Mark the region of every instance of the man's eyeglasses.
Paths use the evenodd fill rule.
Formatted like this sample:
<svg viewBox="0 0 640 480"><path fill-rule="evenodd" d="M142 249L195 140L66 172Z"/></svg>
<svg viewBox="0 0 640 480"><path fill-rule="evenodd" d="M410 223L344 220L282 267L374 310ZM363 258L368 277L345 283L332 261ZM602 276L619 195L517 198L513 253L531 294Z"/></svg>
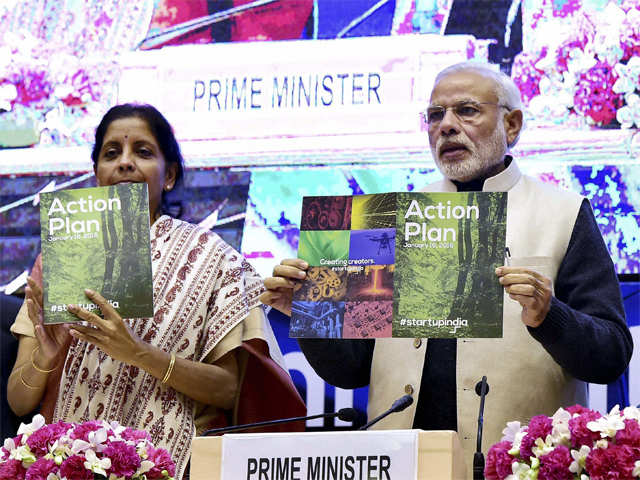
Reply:
<svg viewBox="0 0 640 480"><path fill-rule="evenodd" d="M482 105L491 105L512 111L507 105L490 102L481 102L463 101L447 107L436 105L429 107L420 114L424 122L430 126L439 124L445 117L447 110L451 109L455 115L461 122L468 123L472 123L479 118L482 112Z"/></svg>

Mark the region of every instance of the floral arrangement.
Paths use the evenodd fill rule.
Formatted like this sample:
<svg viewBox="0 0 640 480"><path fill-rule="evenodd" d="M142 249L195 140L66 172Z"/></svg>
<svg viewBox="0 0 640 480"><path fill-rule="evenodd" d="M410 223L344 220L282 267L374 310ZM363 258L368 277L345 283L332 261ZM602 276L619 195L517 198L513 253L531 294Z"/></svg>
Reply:
<svg viewBox="0 0 640 480"><path fill-rule="evenodd" d="M568 1L551 15L541 10L532 15L533 44L514 59L512 77L520 89L533 117L560 124L572 119L585 119L587 124L627 128L640 127L640 4L635 0L609 1L602 10L588 10L574 0ZM540 5L550 3L543 0Z"/></svg>
<svg viewBox="0 0 640 480"><path fill-rule="evenodd" d="M640 477L640 408L628 407L621 411L617 405L609 414L603 415L599 412L577 405L565 409L560 408L552 417L541 415L533 417L528 426L521 426L519 422L508 423L502 440L491 447L487 455L484 477L490 480L585 480L634 479Z"/></svg>
<svg viewBox="0 0 640 480"><path fill-rule="evenodd" d="M0 40L0 117L5 125L13 124L18 128L23 124L28 128L34 128L39 143L46 145L82 145L90 142L95 119L105 109L117 72L114 62L95 55L79 58L68 52L64 45L46 41L27 32L7 32Z"/></svg>
<svg viewBox="0 0 640 480"><path fill-rule="evenodd" d="M30 425L21 424L16 437L6 439L0 451L0 480L94 480L98 479L119 480L151 480L162 479L171 480L175 474L175 466L166 450L154 447L147 432L124 427L115 422L89 421L78 424L62 422L47 425L42 415L36 415Z"/></svg>

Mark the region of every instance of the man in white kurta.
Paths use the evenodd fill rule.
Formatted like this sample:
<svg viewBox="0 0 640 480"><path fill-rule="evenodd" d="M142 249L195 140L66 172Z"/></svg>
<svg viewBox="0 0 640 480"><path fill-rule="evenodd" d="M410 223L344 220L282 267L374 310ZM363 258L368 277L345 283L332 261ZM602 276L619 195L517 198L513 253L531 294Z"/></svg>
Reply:
<svg viewBox="0 0 640 480"><path fill-rule="evenodd" d="M424 189L430 191L508 191L506 243L511 253L510 265L497 268L495 281L503 285L505 293L503 339L426 339L330 340L299 339L301 349L318 374L330 383L345 389L369 385L368 417L373 418L389 408L395 399L409 393L416 401L407 409L384 418L375 428L409 428L457 430L462 441L468 474L471 479L473 454L475 450L479 401L475 386L485 374L490 385L484 413L484 446L498 442L507 421L518 420L525 423L536 414L552 415L558 407L587 403L586 382L607 383L616 379L628 365L633 346L626 322L615 271L587 200L576 194L551 187L521 173L509 150L518 140L523 120L519 91L510 78L482 64L469 62L444 69L436 78L424 119L434 160L445 179ZM289 259L274 268L274 276L264 281L268 290L260 300L290 314L292 281L304 281L306 265L301 259Z"/></svg>

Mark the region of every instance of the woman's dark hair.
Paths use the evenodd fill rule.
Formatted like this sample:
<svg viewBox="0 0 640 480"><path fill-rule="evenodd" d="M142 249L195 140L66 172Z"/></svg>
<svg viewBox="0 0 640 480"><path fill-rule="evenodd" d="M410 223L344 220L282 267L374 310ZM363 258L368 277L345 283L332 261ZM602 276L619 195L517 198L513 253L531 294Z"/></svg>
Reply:
<svg viewBox="0 0 640 480"><path fill-rule="evenodd" d="M172 127L163 115L152 105L127 103L111 107L101 120L95 132L95 141L91 155L95 171L97 167L100 153L108 127L117 120L136 117L145 121L158 144L168 167L175 164L176 174L175 185L171 192L162 192L162 212L168 213L171 209L169 195L179 189L184 175L184 161Z"/></svg>

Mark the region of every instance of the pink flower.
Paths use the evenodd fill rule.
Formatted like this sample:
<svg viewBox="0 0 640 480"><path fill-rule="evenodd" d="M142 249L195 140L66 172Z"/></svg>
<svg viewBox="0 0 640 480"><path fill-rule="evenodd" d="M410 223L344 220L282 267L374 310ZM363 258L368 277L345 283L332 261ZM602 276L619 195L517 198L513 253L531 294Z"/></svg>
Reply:
<svg viewBox="0 0 640 480"><path fill-rule="evenodd" d="M135 430L131 428L127 428L119 435L124 439L128 441L132 441L137 444L142 440L146 440L151 443L151 437L149 433L143 430Z"/></svg>
<svg viewBox="0 0 640 480"><path fill-rule="evenodd" d="M617 431L615 439L615 443L618 445L627 445L634 448L638 451L640 450L640 425L637 420L628 419L624 419L625 429Z"/></svg>
<svg viewBox="0 0 640 480"><path fill-rule="evenodd" d="M166 470L171 477L175 476L175 465L168 453L165 449L157 448L159 449L152 448L148 448L148 460L153 462L156 465L146 473L148 479L151 480L163 478L162 471Z"/></svg>
<svg viewBox="0 0 640 480"><path fill-rule="evenodd" d="M567 407L564 409L572 415L572 416L577 414L578 415L582 415L583 413L590 412L594 412L594 411L588 408L578 404L569 407Z"/></svg>
<svg viewBox="0 0 640 480"><path fill-rule="evenodd" d="M35 68L32 70L23 69L20 73L15 75L17 81L14 82L17 90L17 96L11 103L15 105L16 103L28 106L36 105L47 100L53 92L54 88L50 82L49 73L45 70L38 70Z"/></svg>
<svg viewBox="0 0 640 480"><path fill-rule="evenodd" d="M70 435L71 439L79 439L84 441L88 441L88 435L90 432L99 430L102 426L101 422L95 421L88 421L76 426L72 431Z"/></svg>
<svg viewBox="0 0 640 480"><path fill-rule="evenodd" d="M0 480L24 480L26 471L22 465L21 461L14 459L9 459L9 460L0 464Z"/></svg>
<svg viewBox="0 0 640 480"><path fill-rule="evenodd" d="M149 462L145 463L145 468L154 467L144 477L150 480L164 479L168 475L175 476L175 466L166 450L154 448L148 432L123 427L114 422L104 430L106 438L100 435L102 449L95 450L91 449L81 451L68 457L59 466L49 455L49 450L54 443L61 449L72 449L72 444L80 439L87 442L92 433L101 430L107 425L103 422L90 421L80 424L70 424L62 422L44 426L39 420L40 427L35 430L28 426L27 431L32 432L29 436L21 435L5 441L10 448L20 447L22 438L37 458L25 469L21 460L9 458L9 450L1 446L4 460L0 460L0 480L46 480L52 476L69 480L93 480L99 476L103 478L105 470L108 477L130 480L141 467L143 461L137 451L136 444L144 442ZM102 475L97 474L84 465L87 461L102 468ZM83 447L79 441L76 447Z"/></svg>
<svg viewBox="0 0 640 480"><path fill-rule="evenodd" d="M559 46L555 52L556 58L556 64L559 72L562 73L568 71L568 63L571 52L575 50L583 51L585 47L590 41L590 40L586 32L578 30L578 32L571 38L566 40Z"/></svg>
<svg viewBox="0 0 640 480"><path fill-rule="evenodd" d="M58 467L53 460L43 458L39 458L31 465L29 467L26 474L26 480L46 480L50 473L55 473L58 471Z"/></svg>
<svg viewBox="0 0 640 480"><path fill-rule="evenodd" d="M607 125L616 119L616 113L618 108L622 107L624 99L622 95L614 92L612 88L618 77L614 70L604 63L599 62L586 72L581 74L577 86L574 96L574 104L576 111L585 116L590 117L598 126Z"/></svg>
<svg viewBox="0 0 640 480"><path fill-rule="evenodd" d="M598 448L592 450L587 457L585 465L591 480L631 480L635 461L637 459L631 447L624 445L619 445L609 444L608 448L604 449Z"/></svg>
<svg viewBox="0 0 640 480"><path fill-rule="evenodd" d="M640 56L640 35L634 33L621 40L621 47L624 52L620 62L626 63L631 58L636 56Z"/></svg>
<svg viewBox="0 0 640 480"><path fill-rule="evenodd" d="M593 432L587 428L587 423L597 419L602 416L599 412L587 409L584 409L582 413L578 417L574 417L569 420L569 429L571 436L571 443L573 448L578 449L582 446L585 445L591 448L595 442L600 438L599 432Z"/></svg>
<svg viewBox="0 0 640 480"><path fill-rule="evenodd" d="M489 480L503 480L512 473L512 463L516 461L516 458L508 454L508 450L512 447L511 442L507 441L501 441L491 447L487 455L484 473L484 476Z"/></svg>
<svg viewBox="0 0 640 480"><path fill-rule="evenodd" d="M87 469L84 465L85 460L83 456L77 455L72 455L63 461L60 467L60 476L76 480L92 480L94 476L93 472Z"/></svg>
<svg viewBox="0 0 640 480"><path fill-rule="evenodd" d="M532 418L529 424L527 433L521 443L520 452L520 456L525 459L534 456L532 452L532 448L537 438L541 438L543 441L552 431L552 419L544 415L537 415Z"/></svg>
<svg viewBox="0 0 640 480"><path fill-rule="evenodd" d="M519 89L524 103L527 106L532 98L540 94L539 86L543 73L535 67L535 63L541 58L535 57L528 53L520 53L515 57L512 69L512 77Z"/></svg>
<svg viewBox="0 0 640 480"><path fill-rule="evenodd" d="M540 467L538 477L539 480L571 480L574 478L572 473L568 470L572 462L572 458L569 449L563 445L559 445L554 450L547 454L540 457Z"/></svg>
<svg viewBox="0 0 640 480"><path fill-rule="evenodd" d="M133 475L141 464L141 460L136 450L136 447L128 444L122 441L114 441L109 443L102 455L111 459L111 467L108 472L119 477L122 476L128 477Z"/></svg>
<svg viewBox="0 0 640 480"><path fill-rule="evenodd" d="M43 426L34 432L27 438L26 442L32 452L36 455L44 455L48 452L48 448L68 430L71 425L63 422L59 422L57 423Z"/></svg>

